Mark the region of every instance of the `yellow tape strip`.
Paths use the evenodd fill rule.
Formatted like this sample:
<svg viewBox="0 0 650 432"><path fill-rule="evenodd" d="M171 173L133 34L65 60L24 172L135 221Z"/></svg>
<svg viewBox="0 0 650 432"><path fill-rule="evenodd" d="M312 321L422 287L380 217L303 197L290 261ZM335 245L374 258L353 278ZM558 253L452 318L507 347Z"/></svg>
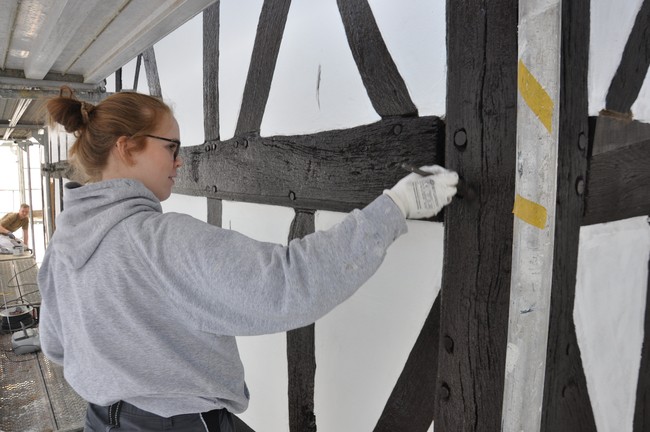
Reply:
<svg viewBox="0 0 650 432"><path fill-rule="evenodd" d="M545 229L547 218L547 212L546 208L535 202L529 200L517 194L515 197L515 201L513 210L513 214L520 219L525 222L541 229Z"/></svg>
<svg viewBox="0 0 650 432"><path fill-rule="evenodd" d="M519 60L518 75L518 87L520 93L527 104L551 134L552 128L552 118L554 107L554 102L542 86L530 72L524 64L522 60Z"/></svg>

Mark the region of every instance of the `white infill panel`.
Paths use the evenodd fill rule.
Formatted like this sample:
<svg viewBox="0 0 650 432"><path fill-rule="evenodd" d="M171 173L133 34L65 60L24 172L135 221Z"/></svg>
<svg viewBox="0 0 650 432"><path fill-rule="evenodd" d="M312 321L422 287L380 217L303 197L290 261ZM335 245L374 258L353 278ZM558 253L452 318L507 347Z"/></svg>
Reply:
<svg viewBox="0 0 650 432"><path fill-rule="evenodd" d="M557 155L559 116L561 22L561 0L519 0L519 40L517 130L517 154L512 267L507 354L506 359L502 428L504 432L539 432L543 397L552 282L557 180Z"/></svg>

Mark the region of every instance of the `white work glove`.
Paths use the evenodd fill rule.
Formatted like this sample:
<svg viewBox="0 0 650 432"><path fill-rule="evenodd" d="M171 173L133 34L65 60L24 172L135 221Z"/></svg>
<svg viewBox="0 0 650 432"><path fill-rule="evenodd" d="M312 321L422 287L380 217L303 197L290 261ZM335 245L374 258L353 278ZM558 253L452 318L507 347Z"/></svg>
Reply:
<svg viewBox="0 0 650 432"><path fill-rule="evenodd" d="M457 190L458 174L437 165L421 166L421 170L433 174L425 177L415 173L411 173L402 179L391 189L384 190L384 194L388 195L398 206L406 218L413 219L429 218L435 215L445 206L450 203Z"/></svg>

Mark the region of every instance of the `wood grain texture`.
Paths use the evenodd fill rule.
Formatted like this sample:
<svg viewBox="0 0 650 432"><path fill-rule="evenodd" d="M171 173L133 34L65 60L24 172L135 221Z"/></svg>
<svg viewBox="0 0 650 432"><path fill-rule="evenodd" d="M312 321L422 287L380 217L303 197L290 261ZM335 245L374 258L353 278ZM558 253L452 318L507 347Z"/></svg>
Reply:
<svg viewBox="0 0 650 432"><path fill-rule="evenodd" d="M590 158L611 151L621 149L650 140L650 123L646 123L625 118L614 116L607 112L603 111L598 116L589 118L589 140Z"/></svg>
<svg viewBox="0 0 650 432"><path fill-rule="evenodd" d="M639 370L636 394L636 401L633 425L633 431L637 432L650 430L650 295L646 295L646 302L644 326L644 336L642 348L641 361ZM650 260L648 263L648 279L647 292L650 293Z"/></svg>
<svg viewBox="0 0 650 432"><path fill-rule="evenodd" d="M287 332L288 383L289 417L290 432L316 432L316 420L314 412L314 392L316 367L315 350L315 324ZM297 210L290 228L289 241L303 237L315 231L314 211Z"/></svg>
<svg viewBox="0 0 650 432"><path fill-rule="evenodd" d="M259 132L266 104L269 94L276 63L291 1L287 0L265 0L262 7L246 83L239 118L236 128L235 135L240 135L252 132Z"/></svg>
<svg viewBox="0 0 650 432"><path fill-rule="evenodd" d="M184 194L247 202L278 205L296 208L347 211L365 206L407 174L400 166L403 161L418 165L435 163L442 164L441 150L444 138L444 123L437 117L386 118L376 123L344 130L334 130L308 135L263 137L253 134L198 146L180 148L184 164L180 171L173 192Z"/></svg>
<svg viewBox="0 0 650 432"><path fill-rule="evenodd" d="M594 156L589 161L589 176L584 214L581 225L587 225L615 221L637 216L650 215L650 137L646 140L627 147Z"/></svg>
<svg viewBox="0 0 650 432"><path fill-rule="evenodd" d="M382 117L401 115L417 115L417 109L412 101L405 83L398 70L387 48L367 0L337 0L338 7L341 15L350 48L371 102L376 112Z"/></svg>
<svg viewBox="0 0 650 432"><path fill-rule="evenodd" d="M149 90L149 94L152 96L162 97L162 91L158 72L156 59L153 45L145 50L142 54L143 61Z"/></svg>
<svg viewBox="0 0 650 432"><path fill-rule="evenodd" d="M222 227L222 200L211 198L207 198L207 222L212 225Z"/></svg>
<svg viewBox="0 0 650 432"><path fill-rule="evenodd" d="M606 99L606 109L623 113L629 113L638 96L647 74L650 63L650 0L644 0L639 11L623 52L622 58L610 85Z"/></svg>
<svg viewBox="0 0 650 432"><path fill-rule="evenodd" d="M440 297L437 297L403 369L373 432L392 432L397 431L426 432L434 419L434 399L437 370L439 332L440 328ZM453 351L453 345L447 340L446 349Z"/></svg>
<svg viewBox="0 0 650 432"><path fill-rule="evenodd" d="M589 16L590 0L576 0L569 2L562 2L561 49L557 184L552 285L543 405L542 409L541 432L595 432L596 428L573 319L579 236L583 213L584 197L580 184L586 177L588 148L584 145L588 140L588 90L587 85L590 21Z"/></svg>
<svg viewBox="0 0 650 432"><path fill-rule="evenodd" d="M219 95L218 88L219 66L219 33L220 1L218 0L203 11L203 99L204 121L204 141L218 140L219 136ZM222 201L214 198L207 198L208 206L208 212L207 219L208 223L217 226L222 227Z"/></svg>
<svg viewBox="0 0 650 432"><path fill-rule="evenodd" d="M515 181L517 83L517 48L518 2L514 0L479 1L447 1L447 43L448 61L445 159L448 167L457 171L476 192L475 200L455 200L445 209L445 239L441 299L440 340L434 428L437 432L479 431L492 432L500 430L506 353L512 254L513 209ZM452 351L445 349L445 341L454 345Z"/></svg>
<svg viewBox="0 0 650 432"><path fill-rule="evenodd" d="M219 108L219 34L220 0L215 3L203 11L203 97L204 119L204 141L210 141L218 140L220 135Z"/></svg>

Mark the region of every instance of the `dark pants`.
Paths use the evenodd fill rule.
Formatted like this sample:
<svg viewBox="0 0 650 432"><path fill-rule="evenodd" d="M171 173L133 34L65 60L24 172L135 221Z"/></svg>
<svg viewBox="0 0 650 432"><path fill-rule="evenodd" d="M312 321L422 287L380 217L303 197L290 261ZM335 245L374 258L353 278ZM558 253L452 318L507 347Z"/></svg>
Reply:
<svg viewBox="0 0 650 432"><path fill-rule="evenodd" d="M145 411L125 402L121 401L108 407L89 404L87 410L84 432L106 432L110 431L121 432L136 432L170 431L179 432L235 432L235 428L232 415L225 409L215 410L204 413L178 415L167 418Z"/></svg>

